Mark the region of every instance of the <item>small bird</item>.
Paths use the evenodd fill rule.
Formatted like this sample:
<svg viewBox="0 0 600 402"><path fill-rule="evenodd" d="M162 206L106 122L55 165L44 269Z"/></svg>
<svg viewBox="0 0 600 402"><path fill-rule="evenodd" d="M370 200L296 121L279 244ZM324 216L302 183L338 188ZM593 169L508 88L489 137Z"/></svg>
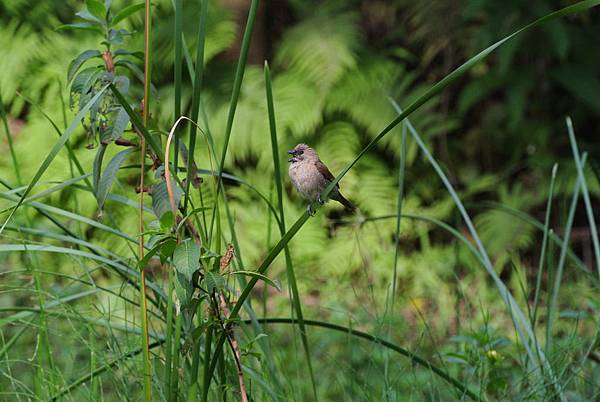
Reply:
<svg viewBox="0 0 600 402"><path fill-rule="evenodd" d="M315 150L302 143L287 152L292 156L289 160L290 164L288 172L293 185L303 198L307 199L311 202L308 207L308 211L311 216L315 214L312 204L315 200L323 205L325 201L321 199L321 192L334 180L334 176L320 159ZM337 183L329 195L330 198L339 202L349 210L353 211L357 208L341 194Z"/></svg>

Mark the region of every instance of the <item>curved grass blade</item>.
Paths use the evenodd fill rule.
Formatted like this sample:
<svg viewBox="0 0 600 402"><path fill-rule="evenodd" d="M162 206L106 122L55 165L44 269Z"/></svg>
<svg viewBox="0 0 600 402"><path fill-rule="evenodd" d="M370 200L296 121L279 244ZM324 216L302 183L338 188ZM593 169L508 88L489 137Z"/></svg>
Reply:
<svg viewBox="0 0 600 402"><path fill-rule="evenodd" d="M348 327L318 320L305 319L304 322L306 325L324 328L340 332L364 339L376 344L392 350L410 359L413 363L426 368L431 371L436 375L443 379L455 388L463 395L467 396L473 400L477 401L482 400L476 393L472 391L464 384L424 358L417 355L412 352L386 340L371 334ZM290 318L259 318L258 321L264 324L288 324L295 325L298 320ZM244 320L245 325L249 323L249 320Z"/></svg>
<svg viewBox="0 0 600 402"><path fill-rule="evenodd" d="M474 240L481 257L480 261L485 269L491 277L506 305L513 322L516 330L531 361L537 362L537 366L540 370L540 376L545 371L550 377L550 381L556 388L561 400L565 400L560 387L554 375L551 367L540 347L531 324L519 306L511 293L495 271L492 263L474 226L471 219L463 205L458 195L442 169L426 146L418 133L407 118L406 124L415 141L443 183L453 200L462 217L462 218ZM400 108L392 99L392 104L398 113L403 113ZM535 352L531 350L530 345L534 346ZM526 335L522 332L525 331Z"/></svg>
<svg viewBox="0 0 600 402"><path fill-rule="evenodd" d="M444 78L423 94L376 136L342 172L333 180L323 193L326 198L333 188L362 157L376 145L379 141L408 116L449 85L455 81L500 46L509 40L523 32L535 27L545 22L577 12L585 10L600 4L600 0L586 0L564 8L538 19L488 47L466 62ZM256 272L263 274L276 257L301 228L308 219L308 214L306 211L271 250ZM243 290L231 312L230 319L236 318L243 304L258 280L253 277ZM221 335L218 340L216 350L212 360L210 375L214 372L221 348L225 340L225 336Z"/></svg>
<svg viewBox="0 0 600 402"><path fill-rule="evenodd" d="M105 364L88 374L81 377L61 390L51 398L51 401L55 401L82 385L123 361L136 356L143 352L144 348L140 348L127 352ZM148 349L152 349L162 345L166 340L159 340L148 345Z"/></svg>
<svg viewBox="0 0 600 402"><path fill-rule="evenodd" d="M26 189L21 196L19 200L12 210L9 216L0 229L0 234L2 232L16 211L21 205L29 193L40 179L43 174L47 169L56 156L69 139L72 134L79 125L81 121L95 102L99 100L108 87L108 85L104 85L96 94L79 112L68 127L61 136L59 140L52 148L31 181Z"/></svg>
<svg viewBox="0 0 600 402"><path fill-rule="evenodd" d="M102 256L80 250L48 245L26 244L0 244L0 252L9 252L13 251L22 252L47 252L73 255L83 257L106 264L122 272L139 279L140 274L139 272L130 268L125 265ZM166 300L166 296L159 285L149 281L147 286L155 291L162 299Z"/></svg>

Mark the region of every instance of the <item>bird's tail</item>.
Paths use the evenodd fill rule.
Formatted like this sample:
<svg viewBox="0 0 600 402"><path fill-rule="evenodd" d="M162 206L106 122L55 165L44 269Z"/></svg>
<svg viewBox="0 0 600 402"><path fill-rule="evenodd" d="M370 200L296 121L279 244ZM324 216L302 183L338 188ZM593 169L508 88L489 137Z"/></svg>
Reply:
<svg viewBox="0 0 600 402"><path fill-rule="evenodd" d="M339 192L338 192L335 197L336 198L331 197L342 204L348 211L352 212L356 211L357 208Z"/></svg>

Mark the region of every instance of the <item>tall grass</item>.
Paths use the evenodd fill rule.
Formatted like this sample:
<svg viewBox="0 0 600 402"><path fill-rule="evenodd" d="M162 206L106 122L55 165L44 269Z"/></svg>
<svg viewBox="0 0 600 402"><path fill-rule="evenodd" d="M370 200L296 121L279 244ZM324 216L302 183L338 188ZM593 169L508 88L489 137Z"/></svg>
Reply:
<svg viewBox="0 0 600 402"><path fill-rule="evenodd" d="M400 356L416 366L412 373L438 379L445 385L440 398L487 400L486 390L449 371L445 361L426 357L382 337L348 326L305 318L290 243L310 219L306 211L288 228L286 223L280 142L271 73L267 62L264 67L265 99L273 163L274 202L244 179L224 172L231 135L244 135L234 132L235 115L239 100L259 1L251 2L233 82L220 158L203 104L202 86L209 1L202 0L198 20L195 64L191 60L182 30L184 7L182 0L174 0L174 122L189 111L188 146L184 146L183 130L173 127L174 155L170 155L170 137L164 150L160 133L168 131L151 122L152 3L144 1L144 68L143 111L141 117L113 82L103 85L72 119L26 186L21 178L18 154L14 151L4 106L0 101L0 112L17 180L14 186L8 182L0 196L10 204L0 232L3 237L0 253L25 253L32 266L34 307L2 307L0 356L7 367L6 375L17 399L76 400L86 393L93 399L105 399L184 400L264 400L288 400L294 394L284 387L290 361L278 361L270 340L273 325L291 325L300 334L311 390L309 400L327 399L316 365L324 351L310 346L307 327L346 334L350 339L368 341L372 347L386 351L385 374L387 384L391 356ZM396 219L389 308L384 317L395 316L401 220L417 220L438 226L466 247L491 278L507 310L529 363L520 363L529 380L525 393L535 398L567 400L565 369L553 360L553 326L559 309L558 298L567 257L581 270L587 270L568 245L579 192L583 195L599 274L600 252L593 210L584 173L585 155L579 153L571 120L566 122L578 176L562 240L549 227L556 172L553 168L544 224L522 216L542 230L542 249L533 298L533 314L528 315L496 271L473 222L456 189L408 117L508 41L544 23L600 4L584 0L542 17L489 46L442 79L403 110L392 100L398 116L358 153L322 194L325 199L337 183L391 131L402 122L402 156L399 167L397 208L394 214L377 217L360 216L344 223L361 225L386 219ZM89 196L92 186L79 186L90 177L85 173L33 195L43 175L97 102L109 92L123 106L140 138L140 164L133 166L139 173L139 202L108 194L108 200L121 203L123 208L136 208L139 217L136 230L124 230L50 204L46 197L69 190L77 197ZM435 218L403 213L408 133L447 190L467 229L451 226ZM255 270L244 261L234 211L229 205L225 179L258 196L278 229L280 237ZM257 317L249 300L256 285L279 286L267 275L272 264L283 251L290 294L291 317ZM89 370L62 370L53 359L50 318L61 318L65 327L71 326L91 358ZM15 377L14 370L22 363L8 359L9 352L30 327L37 328L34 388L32 392ZM545 349L541 347L536 331L545 263L549 272L554 268L545 258L555 243L561 250L547 313ZM166 181L166 194L152 193L153 203L169 202L169 214L159 214L151 225L144 194L148 168L157 171L160 164L166 173L155 177L157 184ZM63 273L44 267L37 257L61 254L77 262L81 273ZM90 241L85 233L69 229L70 221L101 232L119 247L108 249ZM100 294L110 300L98 319L83 307L87 298ZM55 296L42 278L47 275L55 280L68 280L77 290ZM184 58L192 84L191 109L186 111L182 101ZM35 208L60 231L34 227L27 212ZM196 140L198 131L206 141L207 169L196 168L201 147ZM164 278L152 273L147 266L153 257L170 269ZM115 276L123 285L107 286L96 271ZM4 337L4 328L11 323L23 326L10 337ZM194 185L196 175L206 176L214 185ZM106 339L105 354L97 356L99 338ZM141 376L129 364L130 360L141 361ZM93 14L101 3L89 0L87 10ZM260 358L253 360L254 342L260 346ZM11 270L0 275L13 276L27 271ZM175 192L181 191L182 203L175 202ZM68 158L83 170L71 151ZM140 320L131 319L132 311Z"/></svg>

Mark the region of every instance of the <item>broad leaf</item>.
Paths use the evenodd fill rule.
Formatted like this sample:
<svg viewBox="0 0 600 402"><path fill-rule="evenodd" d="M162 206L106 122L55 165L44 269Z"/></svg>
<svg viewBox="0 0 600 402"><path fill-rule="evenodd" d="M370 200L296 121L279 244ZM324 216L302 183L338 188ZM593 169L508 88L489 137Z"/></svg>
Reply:
<svg viewBox="0 0 600 402"><path fill-rule="evenodd" d="M173 264L178 273L183 275L189 283L191 282L193 273L199 269L200 265L199 261L200 257L200 247L191 239L186 239L176 247L173 256Z"/></svg>
<svg viewBox="0 0 600 402"><path fill-rule="evenodd" d="M129 6L124 8L113 17L111 21L111 25L115 25L129 16L134 13L141 10L145 7L144 3L138 3L140 4L131 5Z"/></svg>
<svg viewBox="0 0 600 402"><path fill-rule="evenodd" d="M123 107L120 107L113 122L113 125L105 131L101 133L101 144L107 144L121 137L123 133L129 122L129 116Z"/></svg>
<svg viewBox="0 0 600 402"><path fill-rule="evenodd" d="M99 208L101 209L106 199L114 181L116 176L117 172L124 161L134 149L133 148L129 148L122 151L115 155L108 164L99 181L96 196L98 203Z"/></svg>
<svg viewBox="0 0 600 402"><path fill-rule="evenodd" d="M103 33L102 29L96 25L87 22L84 22L80 23L76 23L61 25L54 29L57 30L62 30L66 29L81 30L90 31L101 34Z"/></svg>
<svg viewBox="0 0 600 402"><path fill-rule="evenodd" d="M94 16L101 20L104 20L106 16L106 9L104 5L100 2L96 0L86 0L86 7L89 12Z"/></svg>
<svg viewBox="0 0 600 402"><path fill-rule="evenodd" d="M210 293L221 290L225 287L225 279L218 273L211 271L207 271L203 282L206 290Z"/></svg>
<svg viewBox="0 0 600 402"><path fill-rule="evenodd" d="M169 200L166 183L164 178L159 182L152 186L152 191L151 195L152 199L152 206L155 214L160 220L166 212L171 212L171 206ZM174 180L172 180L175 205L178 206L183 192Z"/></svg>
<svg viewBox="0 0 600 402"><path fill-rule="evenodd" d="M102 25L104 24L104 21L95 16L87 10L83 10L81 11L76 13L77 16L93 24Z"/></svg>
<svg viewBox="0 0 600 402"><path fill-rule="evenodd" d="M92 58L101 56L101 52L97 50L90 49L85 51L80 54L73 60L71 62L68 69L67 80L69 82L71 81L76 73L83 64L88 60Z"/></svg>

